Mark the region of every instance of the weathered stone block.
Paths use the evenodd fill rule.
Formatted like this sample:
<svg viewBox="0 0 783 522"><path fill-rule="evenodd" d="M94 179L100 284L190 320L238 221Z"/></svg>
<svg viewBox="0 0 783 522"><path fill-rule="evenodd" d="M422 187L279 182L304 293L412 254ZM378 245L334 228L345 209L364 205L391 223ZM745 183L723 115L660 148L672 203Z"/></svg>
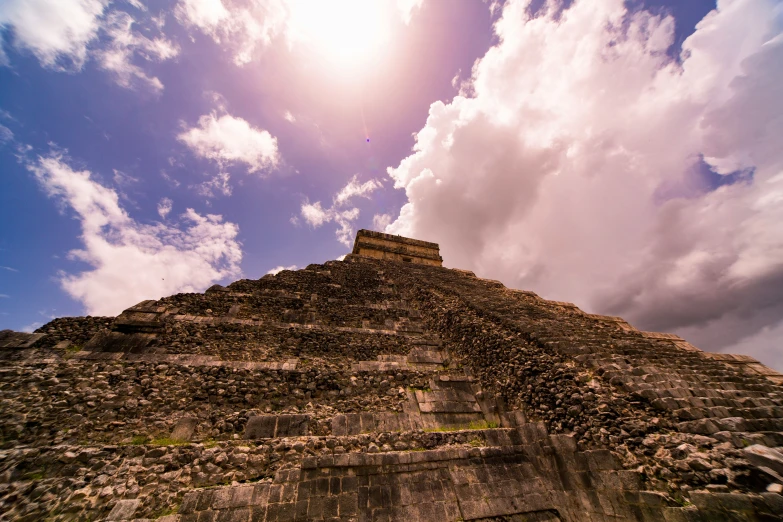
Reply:
<svg viewBox="0 0 783 522"><path fill-rule="evenodd" d="M184 441L190 441L196 428L198 423L198 419L191 417L182 417L177 422L172 432L171 437L172 439Z"/></svg>
<svg viewBox="0 0 783 522"><path fill-rule="evenodd" d="M780 475L783 475L783 453L775 449L757 444L744 448L743 452L748 460L755 464L757 466L770 468L771 469Z"/></svg>
<svg viewBox="0 0 783 522"><path fill-rule="evenodd" d="M245 439L252 439L304 436L309 433L309 415L261 415L259 416L251 416L247 422L245 432Z"/></svg>
<svg viewBox="0 0 783 522"><path fill-rule="evenodd" d="M0 330L0 348L26 349L31 347L46 335L42 333L32 334L31 333L15 332L11 330Z"/></svg>
<svg viewBox="0 0 783 522"><path fill-rule="evenodd" d="M112 509L106 519L108 521L120 521L129 520L135 518L134 515L138 507L141 503L141 500L137 499L129 499L127 500L119 500Z"/></svg>

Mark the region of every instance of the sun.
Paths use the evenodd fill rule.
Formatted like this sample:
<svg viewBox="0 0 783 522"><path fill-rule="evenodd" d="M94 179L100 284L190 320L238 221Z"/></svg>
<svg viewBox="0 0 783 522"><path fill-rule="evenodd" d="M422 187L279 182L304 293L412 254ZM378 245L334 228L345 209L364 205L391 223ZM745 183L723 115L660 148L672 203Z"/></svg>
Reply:
<svg viewBox="0 0 783 522"><path fill-rule="evenodd" d="M382 0L293 0L290 4L291 9L288 30L289 41L292 45L305 44L312 50L333 64L342 67L354 67L366 65L380 56L389 43L391 30L396 14L389 2Z"/></svg>

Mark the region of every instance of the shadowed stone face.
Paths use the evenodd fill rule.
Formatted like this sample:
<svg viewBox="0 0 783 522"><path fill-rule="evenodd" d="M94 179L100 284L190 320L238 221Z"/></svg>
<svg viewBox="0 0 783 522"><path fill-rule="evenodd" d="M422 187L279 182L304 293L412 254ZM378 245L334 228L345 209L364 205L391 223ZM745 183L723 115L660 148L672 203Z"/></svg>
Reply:
<svg viewBox="0 0 783 522"><path fill-rule="evenodd" d="M620 318L586 314L571 303L546 300L463 271L442 268L436 244L361 231L353 255L337 261L212 288L203 294L180 294L140 303L115 318L59 318L30 334L0 331L0 504L5 518L24 520L120 520L155 519L165 522L339 520L398 521L779 520L783 486L780 447L783 441L783 377L748 357L708 354L670 334L639 331Z"/></svg>

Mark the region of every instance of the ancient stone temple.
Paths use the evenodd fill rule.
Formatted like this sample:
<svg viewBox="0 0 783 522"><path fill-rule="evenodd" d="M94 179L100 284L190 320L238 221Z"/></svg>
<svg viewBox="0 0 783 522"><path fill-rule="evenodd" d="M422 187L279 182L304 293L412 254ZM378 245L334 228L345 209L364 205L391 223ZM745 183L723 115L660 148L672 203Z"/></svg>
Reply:
<svg viewBox="0 0 783 522"><path fill-rule="evenodd" d="M352 253L359 256L435 266L442 266L442 258L439 253L439 244L362 229L358 231L353 251Z"/></svg>
<svg viewBox="0 0 783 522"><path fill-rule="evenodd" d="M442 268L437 244L362 231L347 259L210 288L204 294L180 294L137 304L116 317L58 318L31 334L0 332L0 520L215 522L326 520L367 521L771 521L783 518L783 513L783 388L783 377L748 357L705 353L674 335L639 331L620 318L586 314L570 303L551 301L460 270Z"/></svg>

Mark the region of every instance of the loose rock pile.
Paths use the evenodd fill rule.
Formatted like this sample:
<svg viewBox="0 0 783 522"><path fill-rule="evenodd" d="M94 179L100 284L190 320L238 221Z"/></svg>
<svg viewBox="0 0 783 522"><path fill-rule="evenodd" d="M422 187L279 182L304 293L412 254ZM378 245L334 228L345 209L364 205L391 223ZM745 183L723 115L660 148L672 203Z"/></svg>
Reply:
<svg viewBox="0 0 783 522"><path fill-rule="evenodd" d="M109 329L114 321L114 317L96 317L89 316L85 317L72 317L56 318L38 329L34 332L46 334L46 337L35 345L40 348L55 347L59 342L67 341L70 346L77 347L82 347L96 334L101 331Z"/></svg>

